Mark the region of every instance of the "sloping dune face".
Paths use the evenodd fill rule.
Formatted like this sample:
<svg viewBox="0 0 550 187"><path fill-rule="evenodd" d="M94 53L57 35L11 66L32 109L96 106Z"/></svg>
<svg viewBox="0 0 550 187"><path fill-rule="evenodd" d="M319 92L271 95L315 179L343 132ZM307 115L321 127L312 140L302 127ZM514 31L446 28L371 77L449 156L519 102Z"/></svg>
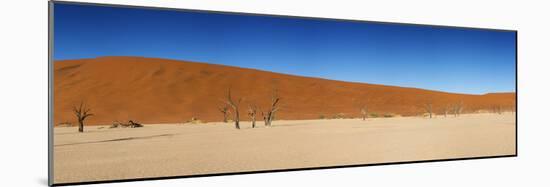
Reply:
<svg viewBox="0 0 550 187"><path fill-rule="evenodd" d="M317 119L323 117L329 118L336 115L348 117L360 117L360 105L368 105L369 113L385 114L390 113L401 115L418 115L424 113L423 104L432 103L435 113L443 113L445 107L453 104L463 102L464 112L488 111L497 106L505 110L513 110L515 106L515 93L500 93L480 95L457 94L410 88L346 82L281 74L257 70L202 63L138 57L101 57L92 59L66 60L54 62L54 123L76 123L72 108L83 102L89 107L94 115L86 120L87 124L97 125L132 120L142 123L181 123L194 117L204 121L222 121L223 115L218 110L227 95L227 90L231 88L234 99L243 98L240 105L241 119L248 120L246 113L249 105L258 105L263 111L269 106L273 90L278 90L282 107L277 114L277 119Z"/></svg>

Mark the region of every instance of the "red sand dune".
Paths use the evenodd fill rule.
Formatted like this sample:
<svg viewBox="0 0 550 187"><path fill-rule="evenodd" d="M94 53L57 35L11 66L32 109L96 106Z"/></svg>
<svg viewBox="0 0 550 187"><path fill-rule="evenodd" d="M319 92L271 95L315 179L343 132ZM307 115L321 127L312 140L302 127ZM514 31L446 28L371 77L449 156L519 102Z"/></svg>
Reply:
<svg viewBox="0 0 550 187"><path fill-rule="evenodd" d="M423 113L422 104L431 99L436 112L441 113L444 106L463 101L464 105L464 112L473 112L490 109L497 105L509 110L515 109L515 93L496 93L481 95L458 94L412 88L346 82L282 74L251 69L201 63L152 58L132 57L99 57L101 58L57 61L54 64L54 124L67 122L76 123L72 107L83 101L90 107L93 115L85 121L91 125L110 124L114 121L122 121L133 120L142 123L180 123L195 117L204 121L222 121L222 115L216 108L222 104L220 99L225 98L227 91L231 86L234 97L244 97L240 108L242 120L249 120L245 113L249 104L254 103L264 109L268 105L273 88L278 88L281 101L283 107L277 115L277 119L317 119L321 116L330 117L340 113L348 117L356 117L360 115L358 104L368 102L370 113L392 113L402 115L418 115Z"/></svg>

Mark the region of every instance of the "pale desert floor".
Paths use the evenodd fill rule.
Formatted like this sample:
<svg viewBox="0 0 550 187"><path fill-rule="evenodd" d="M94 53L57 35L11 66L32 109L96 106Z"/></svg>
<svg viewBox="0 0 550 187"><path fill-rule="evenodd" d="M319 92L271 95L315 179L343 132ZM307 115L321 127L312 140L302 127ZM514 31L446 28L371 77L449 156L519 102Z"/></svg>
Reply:
<svg viewBox="0 0 550 187"><path fill-rule="evenodd" d="M97 126L86 126L86 133L77 133L76 127L56 127L54 131L54 182L59 183L172 176L267 170L378 163L504 155L515 155L515 113L507 113L502 115L492 114L471 114L455 117L428 119L417 117L379 118L366 120L352 119L275 121L273 127L265 128L262 121L258 124L259 128L250 129L250 122L242 122L242 130L235 130L233 124L214 123L186 125L176 124L147 125L142 128L126 128L110 129Z"/></svg>

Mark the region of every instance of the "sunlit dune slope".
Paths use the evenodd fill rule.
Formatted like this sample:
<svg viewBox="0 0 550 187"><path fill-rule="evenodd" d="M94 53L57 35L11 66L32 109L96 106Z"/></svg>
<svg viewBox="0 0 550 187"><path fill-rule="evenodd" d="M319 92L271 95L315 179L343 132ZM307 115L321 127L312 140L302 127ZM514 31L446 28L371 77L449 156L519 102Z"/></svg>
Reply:
<svg viewBox="0 0 550 187"><path fill-rule="evenodd" d="M391 113L402 115L416 115L424 113L421 105L431 102L436 112L442 113L444 107L460 102L464 102L464 112L473 112L489 110L496 106L513 111L515 104L515 93L499 93L480 95L457 94L411 88L347 82L289 75L250 69L203 63L139 57L101 57L90 59L66 60L54 62L54 123L76 122L71 108L84 101L94 115L87 119L87 124L109 124L115 121L133 120L143 123L176 123L185 121L195 117L204 121L222 121L222 114L216 109L223 104L221 100L226 97L227 91L230 87L235 98L243 97L240 108L242 120L247 120L246 111L249 105L254 104L265 110L270 101L272 90L277 89L281 99L282 108L276 117L280 119L317 119L323 116L329 118L337 115L349 117L356 117L360 115L359 105L368 104L370 113L380 114Z"/></svg>

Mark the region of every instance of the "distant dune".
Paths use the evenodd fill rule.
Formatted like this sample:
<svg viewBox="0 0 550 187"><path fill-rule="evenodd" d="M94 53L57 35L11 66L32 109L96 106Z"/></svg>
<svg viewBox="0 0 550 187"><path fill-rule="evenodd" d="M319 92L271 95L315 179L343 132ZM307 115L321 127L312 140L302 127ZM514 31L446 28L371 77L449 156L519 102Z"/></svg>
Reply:
<svg viewBox="0 0 550 187"><path fill-rule="evenodd" d="M114 120L123 121L132 120L144 123L179 123L195 117L204 121L222 121L222 115L216 108L222 105L220 100L226 96L227 89L231 87L234 96L244 98L240 108L242 120L249 120L245 113L249 104L253 103L263 108L268 105L273 88L277 88L281 97L282 108L276 117L280 119L317 119L323 116L329 118L338 114L348 117L359 117L359 103L369 103L369 112L379 114L392 113L406 116L411 115L418 115L423 113L422 105L427 101L431 101L436 112L441 113L446 105L460 102L464 102L464 112L490 111L494 106L500 106L506 110L513 110L515 106L515 93L495 93L479 95L458 94L412 88L356 83L289 75L250 69L203 63L139 57L102 57L92 59L64 60L54 62L54 123L76 122L71 108L83 101L91 108L94 115L86 120L87 124L97 125L102 124L111 124Z"/></svg>

